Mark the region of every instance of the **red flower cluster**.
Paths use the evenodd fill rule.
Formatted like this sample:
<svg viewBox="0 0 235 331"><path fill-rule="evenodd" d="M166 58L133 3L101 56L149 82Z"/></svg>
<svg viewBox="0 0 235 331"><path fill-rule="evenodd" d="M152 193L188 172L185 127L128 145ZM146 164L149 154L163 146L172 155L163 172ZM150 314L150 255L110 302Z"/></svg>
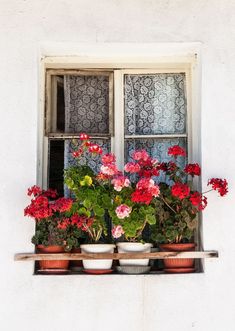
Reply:
<svg viewBox="0 0 235 331"><path fill-rule="evenodd" d="M47 218L53 215L54 211L53 210L50 206L48 198L44 196L40 195L31 201L30 205L25 208L24 211L24 216L28 216L36 219L37 220L44 219L42 218Z"/></svg>
<svg viewBox="0 0 235 331"><path fill-rule="evenodd" d="M80 215L76 214L71 217L71 224L74 225L75 225L83 231L87 232L90 227L92 226L94 220L92 219L94 218L89 218L83 215Z"/></svg>
<svg viewBox="0 0 235 331"><path fill-rule="evenodd" d="M56 213L62 213L66 211L71 210L70 209L72 205L72 199L64 198L60 198L56 200L52 201L49 200L49 198L55 198L57 194L55 190L47 189L49 190L42 190L40 187L36 186L32 186L34 187L28 189L28 194L30 195L34 195L34 197L31 201L31 202L24 210L24 215L27 216L34 218L37 220L50 217L55 216Z"/></svg>
<svg viewBox="0 0 235 331"><path fill-rule="evenodd" d="M133 159L137 162L130 162L125 165L124 169L126 172L133 173L138 173L140 177L151 178L149 177L155 176L159 176L158 164L158 160L152 159L146 150L136 150L132 155Z"/></svg>
<svg viewBox="0 0 235 331"><path fill-rule="evenodd" d="M206 208L207 204L207 198L198 192L196 191L190 195L190 200L192 204L193 205L197 207L199 211L200 210L204 210Z"/></svg>
<svg viewBox="0 0 235 331"><path fill-rule="evenodd" d="M83 150L84 149L80 148L78 150L73 152L72 154L74 158L80 157L83 152Z"/></svg>
<svg viewBox="0 0 235 331"><path fill-rule="evenodd" d="M61 220L60 218L60 221L57 226L57 228L62 230L66 230L71 223L70 224L70 219L68 218L64 218Z"/></svg>
<svg viewBox="0 0 235 331"><path fill-rule="evenodd" d="M73 200L71 199L62 197L62 198L57 199L57 200L52 203L51 202L51 207L54 211L62 213L70 210L72 206L73 202Z"/></svg>
<svg viewBox="0 0 235 331"><path fill-rule="evenodd" d="M172 186L171 191L172 195L179 198L179 199L183 199L188 197L190 193L190 189L188 185L186 184L180 183L178 182L176 183Z"/></svg>
<svg viewBox="0 0 235 331"><path fill-rule="evenodd" d="M198 163L192 163L194 164L189 164L185 166L184 170L186 173L191 175L192 176L197 175L195 176L200 176L201 172L201 169Z"/></svg>
<svg viewBox="0 0 235 331"><path fill-rule="evenodd" d="M175 157L180 156L185 156L186 154L185 150L179 146L177 145L173 145L175 146L169 147L168 151L168 155L171 155Z"/></svg>
<svg viewBox="0 0 235 331"><path fill-rule="evenodd" d="M227 194L228 192L228 184L226 179L214 178L213 178L208 181L208 186L211 185L213 190L217 190L221 197L222 196L223 196Z"/></svg>
<svg viewBox="0 0 235 331"><path fill-rule="evenodd" d="M91 138L85 133L81 133L79 138L81 139L79 140L88 140Z"/></svg>
<svg viewBox="0 0 235 331"><path fill-rule="evenodd" d="M160 192L159 186L154 184L154 182L152 179L148 178L143 178L137 183L136 188L136 190L132 193L131 198L132 201L134 202L148 204L146 205L150 204L153 198L159 196Z"/></svg>
<svg viewBox="0 0 235 331"><path fill-rule="evenodd" d="M89 149L88 149L90 153L98 154L102 154L103 152L101 147L97 144L90 144Z"/></svg>
<svg viewBox="0 0 235 331"><path fill-rule="evenodd" d="M175 162L171 161L167 162L169 163L164 162L160 163L158 167L158 170L161 170L165 172L175 172L177 168L177 166Z"/></svg>
<svg viewBox="0 0 235 331"><path fill-rule="evenodd" d="M102 149L98 144L94 144L89 140L90 138L90 136L84 133L81 133L79 138L82 142L81 147L77 150L72 152L73 157L76 158L80 157L83 153L84 151L88 149L89 152L93 154L100 154L100 156L103 152Z"/></svg>

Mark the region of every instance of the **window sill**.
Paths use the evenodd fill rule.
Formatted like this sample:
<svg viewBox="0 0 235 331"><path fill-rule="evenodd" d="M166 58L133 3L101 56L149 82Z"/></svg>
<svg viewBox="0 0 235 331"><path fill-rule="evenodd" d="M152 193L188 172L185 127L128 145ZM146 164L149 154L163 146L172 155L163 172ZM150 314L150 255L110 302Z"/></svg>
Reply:
<svg viewBox="0 0 235 331"><path fill-rule="evenodd" d="M171 275L194 274L203 274L203 271L201 263L201 259L218 258L218 252L213 250L208 251L198 251L176 252L162 252L140 253L136 254L130 253L100 253L96 254L74 253L39 254L31 253L21 253L15 254L14 261L31 261L54 260L67 260L76 261L87 259L85 260L110 259L114 260L127 259L137 259L135 260L146 258L150 259L152 266L150 272L142 274L119 273L114 266L113 272L106 274L95 275L96 277L99 276L148 276L148 277L155 276ZM188 268L189 270L181 270L181 272L174 271L164 270L162 265L158 263L158 265L153 265L153 260L178 259L183 259L191 258L195 259L195 268ZM59 273L52 272L38 271L37 264L36 266L34 275L41 276L69 276L93 276L93 274L88 274L83 271L82 268L78 271L70 270L63 271Z"/></svg>

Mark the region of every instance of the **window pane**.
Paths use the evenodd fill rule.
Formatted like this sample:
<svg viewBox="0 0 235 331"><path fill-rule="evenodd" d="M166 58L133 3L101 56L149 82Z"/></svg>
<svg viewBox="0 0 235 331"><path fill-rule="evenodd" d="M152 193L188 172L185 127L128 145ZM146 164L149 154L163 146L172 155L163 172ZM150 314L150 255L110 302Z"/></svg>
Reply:
<svg viewBox="0 0 235 331"><path fill-rule="evenodd" d="M101 163L101 159L100 155L91 155L88 151L83 157L79 158L79 164L84 165L88 165L94 172L98 173L100 169ZM77 144L75 144L70 140L65 140L64 165L66 170L69 167L77 164L77 159L76 159L72 156L72 152L77 149ZM103 154L108 153L110 153L111 149L111 141L107 139L106 140L96 139L92 139L92 143L95 143L99 145L102 149L103 150Z"/></svg>
<svg viewBox="0 0 235 331"><path fill-rule="evenodd" d="M63 181L64 181L63 177L64 163L64 141L62 140L49 140L49 158L48 163L49 167L48 172L48 184L49 188L56 189L59 195L62 196L64 195L64 185Z"/></svg>
<svg viewBox="0 0 235 331"><path fill-rule="evenodd" d="M106 75L99 75L69 76L64 76L65 108L65 132L72 133L76 132L78 133L85 132L91 134L97 133L108 134L109 132L109 77Z"/></svg>
<svg viewBox="0 0 235 331"><path fill-rule="evenodd" d="M174 139L125 139L125 162L129 162L133 161L132 157L132 153L136 150L144 149L154 158L161 162L167 162L171 160L171 157L167 153L169 147L174 145L178 145L185 149L187 154L187 142L186 138L178 138ZM170 185L170 182L163 172L160 172L160 176L155 177L156 182L166 182ZM182 157L178 157L178 164L182 167L186 166L187 158ZM132 174L130 177L131 181L136 181L136 175Z"/></svg>
<svg viewBox="0 0 235 331"><path fill-rule="evenodd" d="M135 149L136 150L145 149L153 158L157 159L161 162L167 162L171 160L171 157L167 154L169 146L178 145L185 149L187 154L187 142L186 138L175 138L173 139L126 139L125 142L125 162L133 161L131 156ZM183 167L186 163L186 158L184 157L179 157L178 160L179 160L179 164Z"/></svg>
<svg viewBox="0 0 235 331"><path fill-rule="evenodd" d="M186 94L185 73L179 73L175 74L171 73L167 73L165 74L140 74L142 75L131 74L125 75L124 82L124 89L125 127L125 135L172 134L179 134L186 133L186 111L187 107L186 102Z"/></svg>

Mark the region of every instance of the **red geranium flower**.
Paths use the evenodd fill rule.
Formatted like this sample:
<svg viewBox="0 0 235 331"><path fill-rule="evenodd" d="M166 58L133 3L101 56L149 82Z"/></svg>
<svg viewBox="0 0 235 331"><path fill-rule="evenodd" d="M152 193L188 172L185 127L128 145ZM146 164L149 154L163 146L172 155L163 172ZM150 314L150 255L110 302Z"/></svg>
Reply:
<svg viewBox="0 0 235 331"><path fill-rule="evenodd" d="M83 151L80 147L78 150L73 152L72 155L73 153L73 157L78 158L76 157L80 157L83 152Z"/></svg>
<svg viewBox="0 0 235 331"><path fill-rule="evenodd" d="M227 194L228 192L228 184L226 179L214 178L213 178L208 181L208 186L211 185L213 190L217 190L221 197L222 196L223 196Z"/></svg>
<svg viewBox="0 0 235 331"><path fill-rule="evenodd" d="M206 208L207 204L207 198L198 192L197 191L195 192L190 195L190 200L192 204L193 205L197 207L199 211L200 210L204 210Z"/></svg>
<svg viewBox="0 0 235 331"><path fill-rule="evenodd" d="M32 187L28 189L28 191L27 195L29 196L33 195L34 196L40 195L42 192L41 188L38 186L35 185L33 186Z"/></svg>
<svg viewBox="0 0 235 331"><path fill-rule="evenodd" d="M91 144L89 147L89 152L91 153L98 154L102 154L103 152L101 148L98 144Z"/></svg>
<svg viewBox="0 0 235 331"><path fill-rule="evenodd" d="M186 154L185 150L179 146L177 145L173 145L175 146L169 147L168 151L168 155L171 155L176 157L177 156L185 156Z"/></svg>
<svg viewBox="0 0 235 331"><path fill-rule="evenodd" d="M172 195L179 198L179 199L183 199L189 196L190 192L190 189L188 185L186 184L178 183L178 182L174 184L171 189Z"/></svg>
<svg viewBox="0 0 235 331"><path fill-rule="evenodd" d="M151 200L152 202L153 196L150 192L149 192L146 190L138 190L138 189L134 191L131 195L131 199L133 202L142 203L146 204L146 205L150 204Z"/></svg>
<svg viewBox="0 0 235 331"><path fill-rule="evenodd" d="M88 140L90 138L87 134L83 133L81 133L80 136L80 140Z"/></svg>
<svg viewBox="0 0 235 331"><path fill-rule="evenodd" d="M189 174L193 176L196 175L196 176L200 176L201 172L201 169L198 163L192 163L194 164L189 164L185 166L184 171Z"/></svg>

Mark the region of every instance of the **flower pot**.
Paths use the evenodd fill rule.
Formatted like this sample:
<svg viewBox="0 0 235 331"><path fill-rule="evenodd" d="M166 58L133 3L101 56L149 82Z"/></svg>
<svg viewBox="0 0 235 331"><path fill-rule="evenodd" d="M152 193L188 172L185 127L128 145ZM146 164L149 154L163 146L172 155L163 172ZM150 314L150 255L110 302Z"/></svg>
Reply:
<svg viewBox="0 0 235 331"><path fill-rule="evenodd" d="M151 252L151 250L152 244L148 243L143 244L141 243L121 242L119 243L117 243L118 251L120 253L137 253L135 254L142 253L147 253ZM118 261L121 266L127 266L125 265L132 266L147 266L149 263L149 259L123 259Z"/></svg>
<svg viewBox="0 0 235 331"><path fill-rule="evenodd" d="M80 246L81 248L81 252L84 253L113 253L114 251L115 245L111 244L85 244ZM82 260L83 265L84 269L89 269L93 270L98 269L100 270L111 269L113 260L105 260L101 259L103 260Z"/></svg>
<svg viewBox="0 0 235 331"><path fill-rule="evenodd" d="M69 260L40 260L39 263L40 269L63 269L67 270L69 265ZM60 246L47 246L39 245L36 247L37 253L45 253L43 254L49 253L47 254L56 253L63 253L65 252L64 247Z"/></svg>
<svg viewBox="0 0 235 331"><path fill-rule="evenodd" d="M165 269L186 268L194 268L194 259L190 258L180 258L176 259L164 259L164 267ZM178 244L162 244L160 245L160 249L163 251L181 252L188 251L194 251L196 246L196 244L194 243L180 243Z"/></svg>

